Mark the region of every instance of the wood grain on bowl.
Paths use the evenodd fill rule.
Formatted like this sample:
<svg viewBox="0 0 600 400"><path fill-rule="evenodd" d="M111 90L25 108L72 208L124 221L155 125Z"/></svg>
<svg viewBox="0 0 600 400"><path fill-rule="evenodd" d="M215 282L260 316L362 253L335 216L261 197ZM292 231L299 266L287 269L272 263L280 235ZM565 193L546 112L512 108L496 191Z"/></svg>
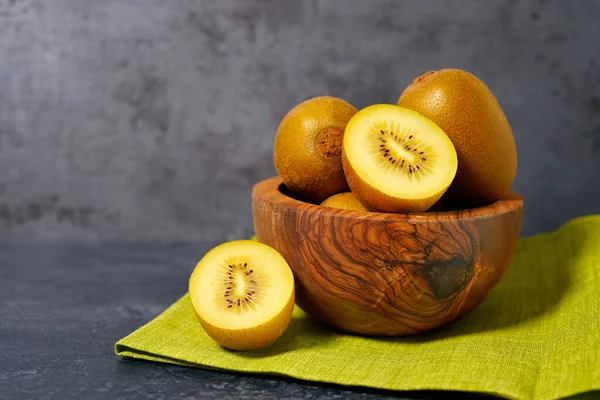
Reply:
<svg viewBox="0 0 600 400"><path fill-rule="evenodd" d="M253 216L257 239L279 251L292 267L296 281L296 302L306 312L325 323L344 331L362 334L388 336L416 334L439 327L469 312L482 302L501 278L508 267L516 247L521 226L523 201L514 191L489 206L467 210L413 214L386 214L336 209L304 203L287 195L279 177L259 182L253 189Z"/></svg>

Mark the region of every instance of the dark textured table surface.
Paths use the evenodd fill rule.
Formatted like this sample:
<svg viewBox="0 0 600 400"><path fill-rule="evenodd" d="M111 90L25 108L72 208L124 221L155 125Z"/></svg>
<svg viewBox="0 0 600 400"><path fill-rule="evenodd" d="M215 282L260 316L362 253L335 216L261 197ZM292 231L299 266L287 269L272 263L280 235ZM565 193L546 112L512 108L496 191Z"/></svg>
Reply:
<svg viewBox="0 0 600 400"><path fill-rule="evenodd" d="M188 277L196 262L213 244L182 245L64 244L25 245L0 243L0 398L16 399L123 398L268 398L371 399L398 398L444 398L446 394L438 392L397 393L310 383L281 378L259 377L189 368L118 358L113 351L115 341L128 334L160 313L186 291Z"/></svg>

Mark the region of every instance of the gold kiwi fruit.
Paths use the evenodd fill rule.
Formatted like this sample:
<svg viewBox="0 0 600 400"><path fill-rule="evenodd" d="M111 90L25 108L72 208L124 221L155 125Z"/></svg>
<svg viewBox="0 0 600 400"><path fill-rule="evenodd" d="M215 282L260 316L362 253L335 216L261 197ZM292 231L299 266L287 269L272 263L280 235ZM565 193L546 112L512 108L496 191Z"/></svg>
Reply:
<svg viewBox="0 0 600 400"><path fill-rule="evenodd" d="M341 209L360 211L367 211L366 207L360 202L352 192L345 192L343 193L339 193L328 198L320 205L323 206Z"/></svg>
<svg viewBox="0 0 600 400"><path fill-rule="evenodd" d="M466 206L477 206L493 202L507 192L514 180L517 168L517 151L512 131L505 115L498 102L490 90L480 79L465 71L457 69L444 69L425 73L414 80L412 84L405 89L398 100L397 105L411 109L432 120L449 136L455 146L458 158L458 168L455 180L447 191L446 197L451 201Z"/></svg>
<svg viewBox="0 0 600 400"><path fill-rule="evenodd" d="M317 204L334 194L348 189L341 162L342 141L345 128L349 120L357 111L354 107L342 99L326 96L322 96L309 99L297 105L286 114L279 125L274 142L274 159L275 167L285 186L303 200Z"/></svg>
<svg viewBox="0 0 600 400"><path fill-rule="evenodd" d="M253 240L238 240L221 244L208 252L199 262L192 273L189 282L189 293L192 305L200 324L208 335L223 347L234 350L249 350L261 348L275 341L284 331L291 320L295 297L294 279L291 269L283 257L271 247Z"/></svg>
<svg viewBox="0 0 600 400"><path fill-rule="evenodd" d="M453 144L443 130L430 120L412 110L388 104L378 104L361 109L349 122L345 131L343 143L343 167L351 190L360 202L372 211L391 212L422 212L432 207L445 192L455 176L457 168L457 157Z"/></svg>

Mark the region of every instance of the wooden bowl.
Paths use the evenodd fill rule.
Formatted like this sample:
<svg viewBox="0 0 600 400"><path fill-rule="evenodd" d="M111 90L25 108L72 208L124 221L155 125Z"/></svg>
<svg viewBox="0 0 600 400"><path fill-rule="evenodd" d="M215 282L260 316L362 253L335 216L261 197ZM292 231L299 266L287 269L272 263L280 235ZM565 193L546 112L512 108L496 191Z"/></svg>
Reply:
<svg viewBox="0 0 600 400"><path fill-rule="evenodd" d="M296 279L296 304L314 318L346 332L377 336L414 335L439 327L468 313L483 301L507 270L516 247L521 227L523 200L517 193L510 192L502 199L488 206L467 210L410 214L393 214L351 211L311 205L288 196L279 176L258 183L253 189L253 217L257 239L279 251L291 266Z"/></svg>

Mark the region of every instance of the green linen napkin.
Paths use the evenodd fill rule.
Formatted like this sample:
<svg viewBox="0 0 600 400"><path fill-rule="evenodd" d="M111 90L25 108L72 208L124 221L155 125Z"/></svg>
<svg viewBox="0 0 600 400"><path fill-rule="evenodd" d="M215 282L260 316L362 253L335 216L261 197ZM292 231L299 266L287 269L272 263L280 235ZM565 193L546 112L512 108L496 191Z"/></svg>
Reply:
<svg viewBox="0 0 600 400"><path fill-rule="evenodd" d="M600 389L600 215L576 218L554 232L522 239L509 269L500 283L485 302L473 312L455 323L431 334L405 338L369 338L340 333L318 324L297 308L287 330L275 343L261 350L249 352L233 352L221 348L206 335L194 316L189 298L186 294L157 318L116 343L116 355L182 365L254 373L282 375L305 380L396 390L438 389L488 393L516 399L555 399L583 392Z"/></svg>

